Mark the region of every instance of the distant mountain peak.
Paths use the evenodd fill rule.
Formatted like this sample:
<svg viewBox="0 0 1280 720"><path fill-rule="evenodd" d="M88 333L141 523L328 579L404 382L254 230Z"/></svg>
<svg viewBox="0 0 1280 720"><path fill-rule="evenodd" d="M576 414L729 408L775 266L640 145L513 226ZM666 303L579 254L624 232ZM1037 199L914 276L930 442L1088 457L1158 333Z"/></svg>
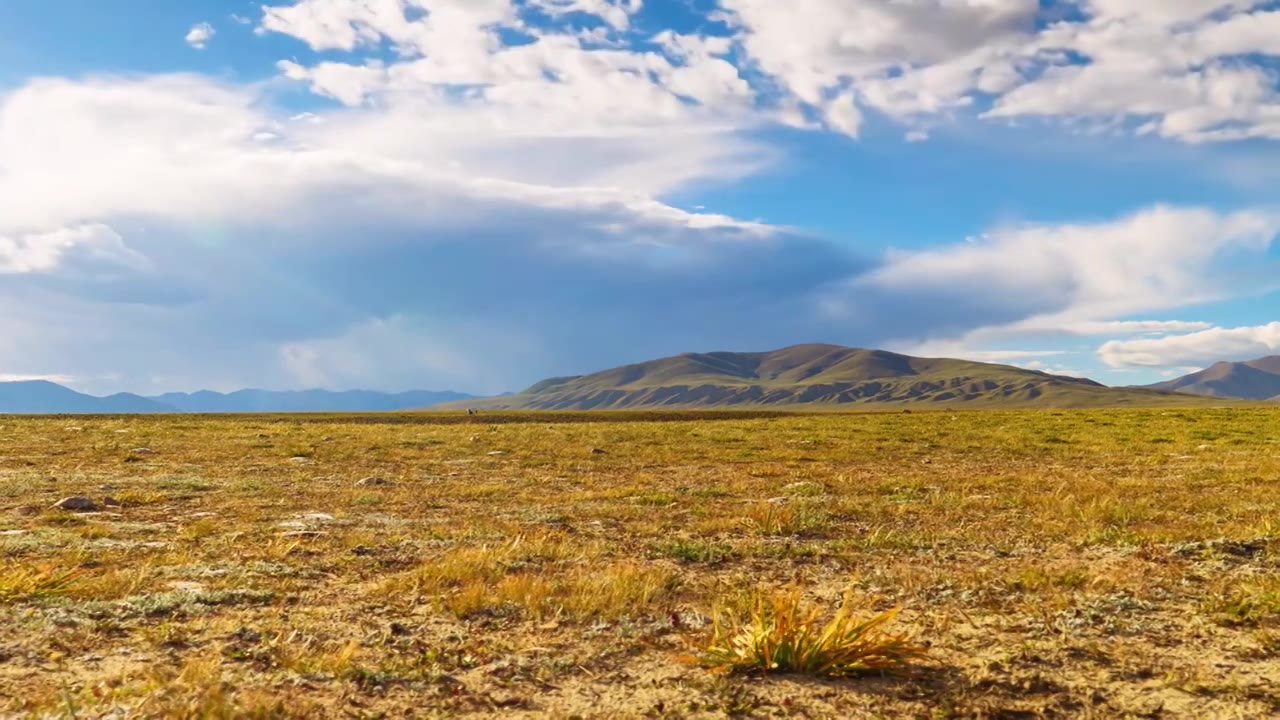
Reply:
<svg viewBox="0 0 1280 720"><path fill-rule="evenodd" d="M1280 395L1280 356L1269 356L1243 362L1220 361L1200 371L1167 381L1148 386L1152 389L1216 397L1255 400L1271 400Z"/></svg>

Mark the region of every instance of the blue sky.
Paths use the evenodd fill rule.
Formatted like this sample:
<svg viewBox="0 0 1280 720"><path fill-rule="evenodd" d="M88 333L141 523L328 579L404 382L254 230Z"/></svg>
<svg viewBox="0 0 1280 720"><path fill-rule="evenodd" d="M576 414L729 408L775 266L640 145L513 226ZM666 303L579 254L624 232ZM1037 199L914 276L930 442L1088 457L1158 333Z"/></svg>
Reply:
<svg viewBox="0 0 1280 720"><path fill-rule="evenodd" d="M1280 353L1276 240L1280 206L1280 3L1251 0L795 0L278 0L272 1L10 0L0 5L0 301L11 311L0 316L0 378L52 377L89 392L301 387L446 388L483 393L517 389L540 379L692 350L759 350L817 341L1007 362L1126 384L1153 381L1218 361Z"/></svg>

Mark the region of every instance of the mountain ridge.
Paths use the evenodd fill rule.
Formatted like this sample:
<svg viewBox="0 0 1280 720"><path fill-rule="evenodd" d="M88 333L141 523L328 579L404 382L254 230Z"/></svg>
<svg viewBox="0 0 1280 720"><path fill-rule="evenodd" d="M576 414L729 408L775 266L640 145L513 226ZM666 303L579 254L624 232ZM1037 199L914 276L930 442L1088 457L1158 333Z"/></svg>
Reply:
<svg viewBox="0 0 1280 720"><path fill-rule="evenodd" d="M465 400L474 396L450 391L411 391L400 393L386 393L364 390L342 391L313 390L299 391L270 391L250 389L224 394L206 390L193 393L171 393L149 397L128 393L119 393L103 397L86 394L46 380L0 382L0 414L124 414L340 412L384 412L427 408L444 402Z"/></svg>
<svg viewBox="0 0 1280 720"><path fill-rule="evenodd" d="M469 406L484 409L574 410L662 407L717 407L763 405L958 404L1008 406L1039 404L1072 407L1198 402L1194 397L1150 390L1109 388L1089 379L1063 376L1012 366L942 358L921 358L886 351L807 343L765 352L726 352L688 353L617 367L585 375L548 378L512 396L468 401ZM461 407L456 403L447 403L441 409Z"/></svg>
<svg viewBox="0 0 1280 720"><path fill-rule="evenodd" d="M1149 389L1224 398L1255 400L1280 400L1280 356L1268 356L1244 362L1218 362L1205 369L1167 381L1142 387Z"/></svg>

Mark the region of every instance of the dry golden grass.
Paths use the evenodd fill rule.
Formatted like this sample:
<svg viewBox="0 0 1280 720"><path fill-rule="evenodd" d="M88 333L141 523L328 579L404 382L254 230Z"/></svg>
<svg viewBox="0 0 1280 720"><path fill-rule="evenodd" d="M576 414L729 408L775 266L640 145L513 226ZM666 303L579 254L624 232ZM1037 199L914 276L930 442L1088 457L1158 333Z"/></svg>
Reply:
<svg viewBox="0 0 1280 720"><path fill-rule="evenodd" d="M724 670L836 677L850 677L872 674L902 674L927 656L927 648L910 640L906 635L888 633L885 629L899 613L896 609L858 619L849 598L829 619L823 607L805 605L800 591L759 594L746 618L722 611L716 611L711 637L701 659L711 667Z"/></svg>
<svg viewBox="0 0 1280 720"><path fill-rule="evenodd" d="M1280 710L1280 409L1250 408L787 415L707 414L416 415L300 417L0 418L0 718L536 716L567 717L1266 717ZM99 513L74 514L50 509L70 494L121 501ZM707 652L726 673L681 658ZM369 476L392 484L356 485Z"/></svg>

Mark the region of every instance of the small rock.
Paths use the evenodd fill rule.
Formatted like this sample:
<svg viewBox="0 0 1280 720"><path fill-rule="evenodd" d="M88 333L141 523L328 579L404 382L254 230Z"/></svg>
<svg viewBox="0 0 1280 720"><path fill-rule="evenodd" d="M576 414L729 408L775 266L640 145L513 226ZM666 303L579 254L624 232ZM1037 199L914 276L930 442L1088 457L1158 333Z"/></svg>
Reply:
<svg viewBox="0 0 1280 720"><path fill-rule="evenodd" d="M1201 445L1196 448L1199 451L1204 451L1212 449L1212 445L1203 444L1205 445Z"/></svg>
<svg viewBox="0 0 1280 720"><path fill-rule="evenodd" d="M302 520L320 522L330 522L335 519L333 516L325 513L306 513L296 516Z"/></svg>
<svg viewBox="0 0 1280 720"><path fill-rule="evenodd" d="M265 433L260 433L256 434L256 439L267 439L271 437L269 434Z"/></svg>
<svg viewBox="0 0 1280 720"><path fill-rule="evenodd" d="M784 504L790 502L791 498L786 496L781 496L768 499L767 502L770 504Z"/></svg>
<svg viewBox="0 0 1280 720"><path fill-rule="evenodd" d="M493 451L486 454L492 456L500 456L508 454L506 451L499 450L497 451Z"/></svg>
<svg viewBox="0 0 1280 720"><path fill-rule="evenodd" d="M196 519L212 517L216 517L218 513L212 512L199 512L188 515L187 517L192 519Z"/></svg>
<svg viewBox="0 0 1280 720"><path fill-rule="evenodd" d="M591 454L596 455L600 455L609 454L606 450L596 447L598 448L592 448Z"/></svg>
<svg viewBox="0 0 1280 720"><path fill-rule="evenodd" d="M0 531L0 537L17 536L27 534L28 531L19 529Z"/></svg>
<svg viewBox="0 0 1280 720"><path fill-rule="evenodd" d="M75 512L93 512L102 509L93 500L87 497L79 496L71 496L63 499L55 503L53 507L64 510Z"/></svg>
<svg viewBox="0 0 1280 720"><path fill-rule="evenodd" d="M475 443L480 441L480 437L478 436L474 436L474 435L470 437L470 442Z"/></svg>
<svg viewBox="0 0 1280 720"><path fill-rule="evenodd" d="M73 426L64 428L65 431L70 432L82 432L84 428Z"/></svg>
<svg viewBox="0 0 1280 720"><path fill-rule="evenodd" d="M302 456L295 456L290 458L290 462L298 464L308 464L313 462L310 458Z"/></svg>
<svg viewBox="0 0 1280 720"><path fill-rule="evenodd" d="M117 499L110 496L108 496L103 499L103 505L110 507L121 507L122 503Z"/></svg>
<svg viewBox="0 0 1280 720"><path fill-rule="evenodd" d="M116 490L116 486L106 484L98 486L98 490L106 492L110 492Z"/></svg>
<svg viewBox="0 0 1280 720"><path fill-rule="evenodd" d="M176 592L184 593L197 594L205 591L205 587L201 584L196 582L184 581L174 581L169 583L169 587Z"/></svg>
<svg viewBox="0 0 1280 720"><path fill-rule="evenodd" d="M326 536L329 534L323 531L307 530L297 530L280 533L280 537L285 538L312 539Z"/></svg>
<svg viewBox="0 0 1280 720"><path fill-rule="evenodd" d="M386 486L393 485L393 482L384 478L375 476L373 477L367 477L357 481L356 485L361 487L378 486Z"/></svg>
<svg viewBox="0 0 1280 720"><path fill-rule="evenodd" d="M140 448L136 448L130 451L132 454L141 455L153 455L157 452L149 448L142 447Z"/></svg>

